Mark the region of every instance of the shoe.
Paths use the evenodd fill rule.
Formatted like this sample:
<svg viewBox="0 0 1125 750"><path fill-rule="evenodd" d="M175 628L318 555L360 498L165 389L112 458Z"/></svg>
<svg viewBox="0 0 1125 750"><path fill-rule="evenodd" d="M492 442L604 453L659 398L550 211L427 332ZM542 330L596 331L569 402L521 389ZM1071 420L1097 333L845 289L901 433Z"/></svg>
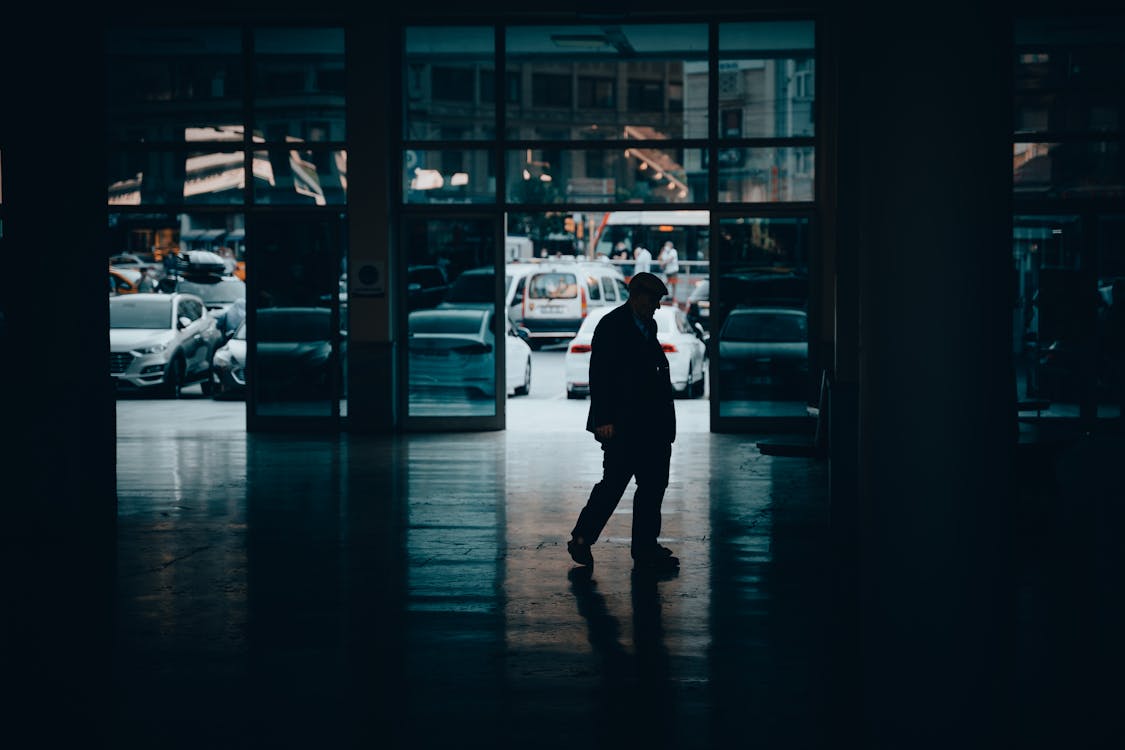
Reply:
<svg viewBox="0 0 1125 750"><path fill-rule="evenodd" d="M568 542L567 547L569 553L572 559L580 565L587 566L592 566L594 562L591 551L590 545L584 543L580 543L573 539Z"/></svg>
<svg viewBox="0 0 1125 750"><path fill-rule="evenodd" d="M660 554L634 559L634 571L660 574L676 572L679 568L679 559L674 556L669 555L665 556Z"/></svg>

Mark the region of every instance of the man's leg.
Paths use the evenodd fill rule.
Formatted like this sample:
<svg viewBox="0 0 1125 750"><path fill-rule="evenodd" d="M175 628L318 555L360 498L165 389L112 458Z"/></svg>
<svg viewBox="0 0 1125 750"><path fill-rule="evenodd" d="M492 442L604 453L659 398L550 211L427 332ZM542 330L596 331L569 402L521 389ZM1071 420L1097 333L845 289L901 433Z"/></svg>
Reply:
<svg viewBox="0 0 1125 750"><path fill-rule="evenodd" d="M636 559L650 557L658 553L658 539L661 528L661 506L668 483L671 446L668 442L645 447L635 460L637 488L633 498L632 556Z"/></svg>
<svg viewBox="0 0 1125 750"><path fill-rule="evenodd" d="M603 445L603 477L592 489L588 501L580 513L571 537L588 546L594 544L617 506L632 476L633 468L629 459L629 454L620 444Z"/></svg>

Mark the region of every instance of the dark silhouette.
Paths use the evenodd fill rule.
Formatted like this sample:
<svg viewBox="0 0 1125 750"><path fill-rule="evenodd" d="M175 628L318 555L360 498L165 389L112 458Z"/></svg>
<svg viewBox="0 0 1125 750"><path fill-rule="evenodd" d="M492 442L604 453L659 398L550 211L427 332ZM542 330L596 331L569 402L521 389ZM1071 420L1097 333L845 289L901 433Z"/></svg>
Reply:
<svg viewBox="0 0 1125 750"><path fill-rule="evenodd" d="M603 594L599 592L590 566L571 568L568 575L578 612L587 623L589 642L597 659L594 669L600 680L592 694L591 725L597 726L597 738L592 747L641 747L651 750L678 746L676 735L677 695L662 623L662 606L659 582L676 578L676 569L668 573L633 572L631 590L633 651L629 650L623 640L626 633L619 619L611 611Z"/></svg>
<svg viewBox="0 0 1125 750"><path fill-rule="evenodd" d="M680 563L670 550L657 544L661 526L661 505L668 482L671 445L675 438L676 424L668 362L657 337L653 316L668 288L652 273L637 273L629 282L629 300L609 313L597 325L591 343L590 376L590 405L587 428L601 444L603 452L603 477L594 487L575 525L567 550L579 565L593 565L591 549L620 500L630 480L635 478L637 487L633 500L631 555L636 569L663 571L673 569Z"/></svg>

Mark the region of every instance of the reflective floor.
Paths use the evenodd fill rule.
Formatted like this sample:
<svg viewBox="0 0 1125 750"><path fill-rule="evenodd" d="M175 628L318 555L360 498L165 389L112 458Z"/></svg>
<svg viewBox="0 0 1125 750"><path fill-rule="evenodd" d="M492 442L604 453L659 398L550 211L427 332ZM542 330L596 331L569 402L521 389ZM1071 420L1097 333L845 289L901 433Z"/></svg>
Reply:
<svg viewBox="0 0 1125 750"><path fill-rule="evenodd" d="M119 428L119 517L113 665L114 745L142 746L431 747L435 746L550 747L713 747L747 732L775 747L817 746L823 726L825 466L804 459L763 457L748 437L711 434L689 417L674 450L662 538L682 558L682 571L670 579L632 576L628 547L630 489L598 545L593 575L581 575L564 550L570 528L600 470L600 449L582 430L550 432L539 427L505 432L327 439L248 435L233 431L155 438L151 429Z"/></svg>
<svg viewBox="0 0 1125 750"><path fill-rule="evenodd" d="M6 550L4 641L18 700L4 704L3 726L34 726L36 746L130 748L524 748L834 748L843 746L835 730L850 687L831 695L833 655L826 462L759 454L753 436L713 434L706 430L706 405L680 404L682 431L674 447L662 538L683 560L679 575L662 579L632 575L628 547L630 490L597 546L592 576L577 570L564 549L570 528L600 470L600 451L585 432L529 419L507 432L313 437L247 434L213 419L197 422L164 419L156 402L134 405L149 418L118 421L119 510L112 559L84 558L41 544L34 553ZM1043 482L1033 482L1023 526L1025 568L1012 587L1020 611L1010 637L1018 658L1010 674L995 675L1011 745L958 742L959 747L1103 747L1103 742L1068 744L1078 725L1109 739L1121 728L1115 692L1091 690L1091 668L1106 676L1122 663L1121 507L1096 500L1060 513ZM1092 476L1122 453L1116 438L1061 462L1057 477ZM874 704L865 714L877 723L896 724ZM878 747L908 747L889 735Z"/></svg>

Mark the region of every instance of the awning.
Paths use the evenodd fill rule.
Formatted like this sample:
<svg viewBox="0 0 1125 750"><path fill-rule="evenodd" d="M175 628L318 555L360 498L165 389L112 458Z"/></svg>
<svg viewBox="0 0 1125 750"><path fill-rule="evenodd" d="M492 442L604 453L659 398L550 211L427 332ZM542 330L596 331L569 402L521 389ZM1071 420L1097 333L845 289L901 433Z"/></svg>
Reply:
<svg viewBox="0 0 1125 750"><path fill-rule="evenodd" d="M181 240L198 240L209 241L214 240L226 234L226 229L193 229L191 230L183 231L180 236Z"/></svg>

